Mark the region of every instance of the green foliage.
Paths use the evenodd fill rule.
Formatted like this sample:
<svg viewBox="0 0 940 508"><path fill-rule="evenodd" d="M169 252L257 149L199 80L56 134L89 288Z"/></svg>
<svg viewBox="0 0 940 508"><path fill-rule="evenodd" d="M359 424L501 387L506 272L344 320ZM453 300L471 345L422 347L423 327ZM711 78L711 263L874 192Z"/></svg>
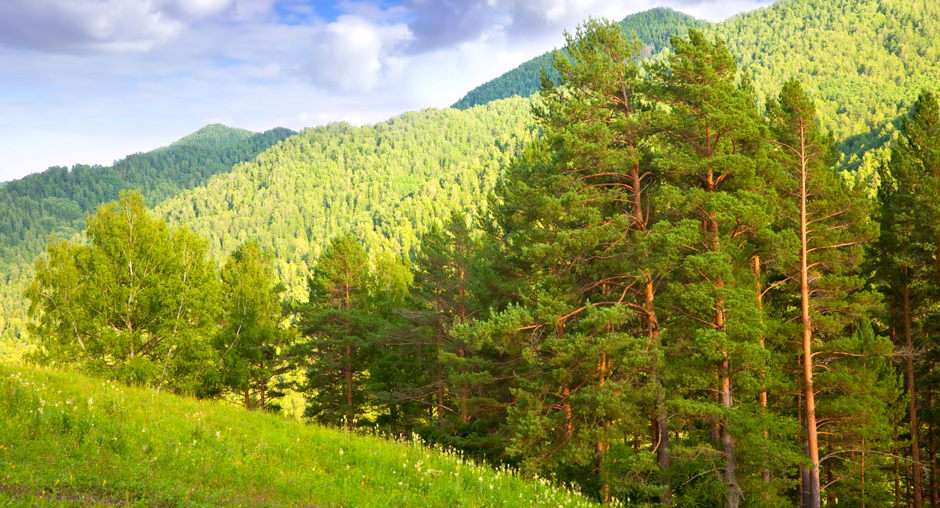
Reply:
<svg viewBox="0 0 940 508"><path fill-rule="evenodd" d="M41 364L74 365L89 373L131 383L161 387L165 385L178 392L199 393L214 376L216 356L207 338L212 335L216 322L218 285L213 266L206 256L205 241L184 228L171 231L165 222L150 215L140 194L124 192L119 201L102 206L89 221L87 234L91 244L86 246L54 241L48 246L48 257L37 260L36 275L24 294L30 302L31 333L40 348L31 357Z"/></svg>
<svg viewBox="0 0 940 508"><path fill-rule="evenodd" d="M308 303L299 309L300 320L299 327L307 340L296 346L293 355L306 374L306 383L300 386L308 401L306 415L321 423L346 424L351 430L354 426L371 424L367 409L375 409L374 393L382 389L376 386L383 374L375 369L375 358L381 348L380 339L387 335L391 317L381 311L401 307L410 280L409 273L392 260L380 258L371 263L361 243L351 233L343 233L332 240L320 257L309 279L310 294Z"/></svg>
<svg viewBox="0 0 940 508"><path fill-rule="evenodd" d="M514 69L474 89L450 107L458 109L466 109L498 100L515 96L528 97L538 92L541 86L540 73L544 69L554 81L561 77L553 64L553 52L547 52L523 63ZM645 45L642 54L646 58L670 46L670 38L676 36L685 37L688 28L706 28L710 23L692 17L667 7L658 7L628 16L618 23L621 28L628 36L633 34ZM563 48L561 53L567 55L567 51Z"/></svg>
<svg viewBox="0 0 940 508"><path fill-rule="evenodd" d="M738 15L716 25L710 33L727 41L729 49L739 60L739 65L753 73L758 99L773 97L786 81L798 78L815 103L819 122L842 143L839 148L844 155L839 169L855 170L862 163L866 149L878 148L875 142L885 122L893 120L901 109L912 104L920 88L940 89L940 75L935 64L940 58L940 47L936 42L940 33L940 7L931 0L904 2L893 0L875 0L851 1L831 0L779 2L767 7Z"/></svg>
<svg viewBox="0 0 940 508"><path fill-rule="evenodd" d="M40 502L29 494L51 493L109 506L216 507L354 506L361 507L493 506L574 507L598 506L576 493L505 470L494 470L465 459L456 453L427 448L418 441L393 441L378 435L359 435L314 425L306 425L274 415L247 411L224 402L182 398L139 387L128 387L72 373L0 366L0 481L6 489L1 495L10 506L27 506Z"/></svg>

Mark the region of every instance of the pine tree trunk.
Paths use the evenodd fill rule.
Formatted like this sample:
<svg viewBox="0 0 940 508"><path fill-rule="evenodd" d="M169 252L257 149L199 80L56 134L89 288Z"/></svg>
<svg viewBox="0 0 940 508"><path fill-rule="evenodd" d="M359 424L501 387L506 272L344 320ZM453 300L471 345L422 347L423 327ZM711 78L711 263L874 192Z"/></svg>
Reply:
<svg viewBox="0 0 940 508"><path fill-rule="evenodd" d="M861 483L860 485L861 489L861 508L866 508L866 494L865 487L866 489L865 480L866 467L865 460L865 441L864 436L861 440L861 458L860 462L861 468L861 473L860 477Z"/></svg>
<svg viewBox="0 0 940 508"><path fill-rule="evenodd" d="M656 398L653 418L651 422L652 437L652 444L656 447L657 461L665 490L660 499L660 503L667 506L671 505L672 493L669 478L669 469L670 465L668 415L664 407L664 398L661 392ZM657 315L655 311L654 300L655 296L652 279L647 277L644 292L644 308L646 312L646 326L650 339L650 343L660 347L660 334ZM662 382L657 367L652 368L652 376L661 387ZM637 211L637 215L642 215L641 211ZM635 203L639 206L639 200Z"/></svg>
<svg viewBox="0 0 940 508"><path fill-rule="evenodd" d="M757 305L761 321L763 325L763 309L762 300L763 292L760 279L761 272L760 269L760 258L757 254L753 256L756 291ZM761 390L759 396L759 402L762 408L762 414L766 416L767 408L767 396L766 385L764 381L765 371L762 369L760 373L761 383ZM761 477L763 482L767 484L770 480L770 473L769 468L763 467L761 471ZM766 427L763 431L763 438L765 441L769 439L769 433ZM762 350L765 346L764 336L761 335L760 344Z"/></svg>
<svg viewBox="0 0 940 508"><path fill-rule="evenodd" d="M353 389L352 362L351 358L352 348L351 344L346 344L346 356L347 364L345 367L346 395L347 401L347 428L352 431L354 424Z"/></svg>
<svg viewBox="0 0 940 508"><path fill-rule="evenodd" d="M910 285L907 279L908 268L904 267L905 277L903 292L904 330L905 344L907 349L906 362L906 377L909 394L909 414L912 466L913 508L923 508L923 496L918 435L919 428L917 416L916 397L916 391L913 360L913 343L910 304Z"/></svg>
<svg viewBox="0 0 940 508"><path fill-rule="evenodd" d="M246 410L250 410L250 402L249 391L250 389L246 387L244 393L244 405L246 409Z"/></svg>
<svg viewBox="0 0 940 508"><path fill-rule="evenodd" d="M901 508L900 476L900 468L898 459L899 451L896 444L893 451L894 463L894 480L895 508ZM896 421L894 429L894 442L897 443L898 439L898 425Z"/></svg>
<svg viewBox="0 0 940 508"><path fill-rule="evenodd" d="M609 446L605 439L601 437L596 444L596 467L601 486L599 494L602 504L607 504L610 500L610 488L609 483L605 469L605 454ZM599 387L603 390L608 361L604 352L601 352L601 356L598 367ZM606 429L609 425L604 421L601 425Z"/></svg>
<svg viewBox="0 0 940 508"><path fill-rule="evenodd" d="M438 359L436 360L437 366L437 382L438 386L437 395L437 415L439 427L444 426L444 407L443 403L444 393L443 368L440 359L440 354L442 350L442 339L440 334L444 332L439 332L438 337L437 345Z"/></svg>
<svg viewBox="0 0 940 508"><path fill-rule="evenodd" d="M807 174L807 161L804 156L801 161L800 204L801 265L800 276L801 311L803 332L802 336L803 356L803 379L807 438L806 442L808 455L811 463L807 476L808 485L804 483L804 495L807 499L806 508L820 508L821 503L820 482L820 466L815 408L815 397L813 381L812 326L810 312L810 302L808 260L808 232L807 201L808 194L806 186Z"/></svg>
<svg viewBox="0 0 940 508"><path fill-rule="evenodd" d="M266 405L266 391L267 379L263 374L260 381L260 409L264 412Z"/></svg>
<svg viewBox="0 0 940 508"><path fill-rule="evenodd" d="M938 506L937 463L937 455L935 429L936 412L935 411L935 397L934 393L935 387L932 387L929 402L930 411L933 416L929 422L929 451L928 451L930 470L930 500L931 506L935 508Z"/></svg>

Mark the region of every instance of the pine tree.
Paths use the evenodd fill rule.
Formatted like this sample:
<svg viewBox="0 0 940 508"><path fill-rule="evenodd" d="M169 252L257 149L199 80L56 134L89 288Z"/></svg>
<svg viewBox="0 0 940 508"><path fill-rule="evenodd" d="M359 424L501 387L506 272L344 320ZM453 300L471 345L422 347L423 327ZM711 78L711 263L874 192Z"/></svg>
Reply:
<svg viewBox="0 0 940 508"><path fill-rule="evenodd" d="M308 400L307 416L324 423L345 424L350 430L355 426L369 395L366 373L375 351L375 333L379 325L369 302L370 267L368 258L360 242L349 232L335 237L322 253L309 279L310 296L308 304L300 309L300 331L307 337L307 341L299 345L294 355L306 370L306 384L301 387Z"/></svg>
<svg viewBox="0 0 940 508"><path fill-rule="evenodd" d="M898 345L904 359L908 404L908 418L911 453L911 472L914 507L923 507L923 484L919 390L928 387L927 401L933 401L934 393L929 379L934 376L929 361L934 354L936 338L940 330L940 324L929 318L940 301L940 248L940 208L935 197L940 188L940 107L935 96L926 90L920 94L909 117L904 119L902 137L892 151L890 163L880 173L882 183L879 192L882 231L878 249L880 278L891 306L891 325L900 331ZM928 417L928 462L935 466L936 458L935 430L937 417L931 413ZM936 476L931 467L930 486L931 503L936 504Z"/></svg>
<svg viewBox="0 0 940 508"><path fill-rule="evenodd" d="M688 395L672 403L688 422L697 422L682 430L686 437L684 447L718 447L724 465L717 486L710 477L691 470L675 473L688 475L687 490L682 494L688 502L711 492L721 492L726 507L739 507L761 453L759 449L739 449L739 445L753 441L751 433L760 434L762 411L757 403L757 374L768 357L760 342L763 334L751 261L759 237L769 225L772 202L760 193L764 177L757 172L766 157L765 133L755 106L754 93L746 79L740 80L734 59L722 41L709 41L699 32L690 29L688 40L672 38L673 51L668 62L650 66L652 98L666 107L658 110L655 165L666 177L656 202L663 217L668 217L682 235L682 263L672 275L668 293L663 295L676 311L665 325L666 345L675 359L669 367L673 382ZM690 460L684 466L707 467Z"/></svg>
<svg viewBox="0 0 940 508"><path fill-rule="evenodd" d="M803 394L807 455L810 463L802 482L803 507L819 507L821 502L820 475L820 445L818 437L817 402L815 398L820 389L814 385L818 365L826 365L847 355L858 354L855 347L839 339L877 303L873 295L863 291L864 280L860 275L860 266L863 259L863 246L874 238L878 228L869 220L871 205L858 186L852 188L830 168L837 158L833 138L823 132L814 118L815 109L811 99L805 95L798 80L785 83L778 98L767 103L775 159L782 167L785 176L779 180L779 193L783 201L782 211L797 238L789 252L781 251L781 268L784 276L798 287L802 362L801 386Z"/></svg>

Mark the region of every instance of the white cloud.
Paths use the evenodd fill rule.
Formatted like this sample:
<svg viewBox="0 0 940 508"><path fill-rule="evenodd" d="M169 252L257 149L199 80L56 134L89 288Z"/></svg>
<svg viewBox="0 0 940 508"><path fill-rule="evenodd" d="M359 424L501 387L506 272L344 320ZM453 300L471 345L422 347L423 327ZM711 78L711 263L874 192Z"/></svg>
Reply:
<svg viewBox="0 0 940 508"><path fill-rule="evenodd" d="M404 24L381 25L355 15L340 15L336 21L328 24L318 35L305 63L295 71L296 75L306 78L319 87L344 93L368 91L385 82L389 78L397 78L408 64L408 58L399 55L397 50L402 43L410 38L410 32Z"/></svg>
<svg viewBox="0 0 940 508"><path fill-rule="evenodd" d="M186 23L230 11L235 6L235 0L3 0L0 4L0 45L26 48L49 52L78 53L101 51L147 51L178 36Z"/></svg>

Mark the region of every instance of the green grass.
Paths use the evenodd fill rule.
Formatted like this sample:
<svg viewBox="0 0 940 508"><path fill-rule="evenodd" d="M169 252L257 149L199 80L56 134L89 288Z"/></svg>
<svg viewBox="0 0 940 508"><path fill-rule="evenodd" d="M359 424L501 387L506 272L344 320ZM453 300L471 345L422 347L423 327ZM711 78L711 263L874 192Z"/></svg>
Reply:
<svg viewBox="0 0 940 508"><path fill-rule="evenodd" d="M561 506L566 507L595 506L583 497L540 480L529 480L505 470L499 471L464 460L454 453L428 448L416 442L403 442L300 423L280 416L247 411L224 402L181 398L144 388L129 387L71 373L0 365L0 508L27 506L154 506L181 507L294 506L298 507Z"/></svg>

